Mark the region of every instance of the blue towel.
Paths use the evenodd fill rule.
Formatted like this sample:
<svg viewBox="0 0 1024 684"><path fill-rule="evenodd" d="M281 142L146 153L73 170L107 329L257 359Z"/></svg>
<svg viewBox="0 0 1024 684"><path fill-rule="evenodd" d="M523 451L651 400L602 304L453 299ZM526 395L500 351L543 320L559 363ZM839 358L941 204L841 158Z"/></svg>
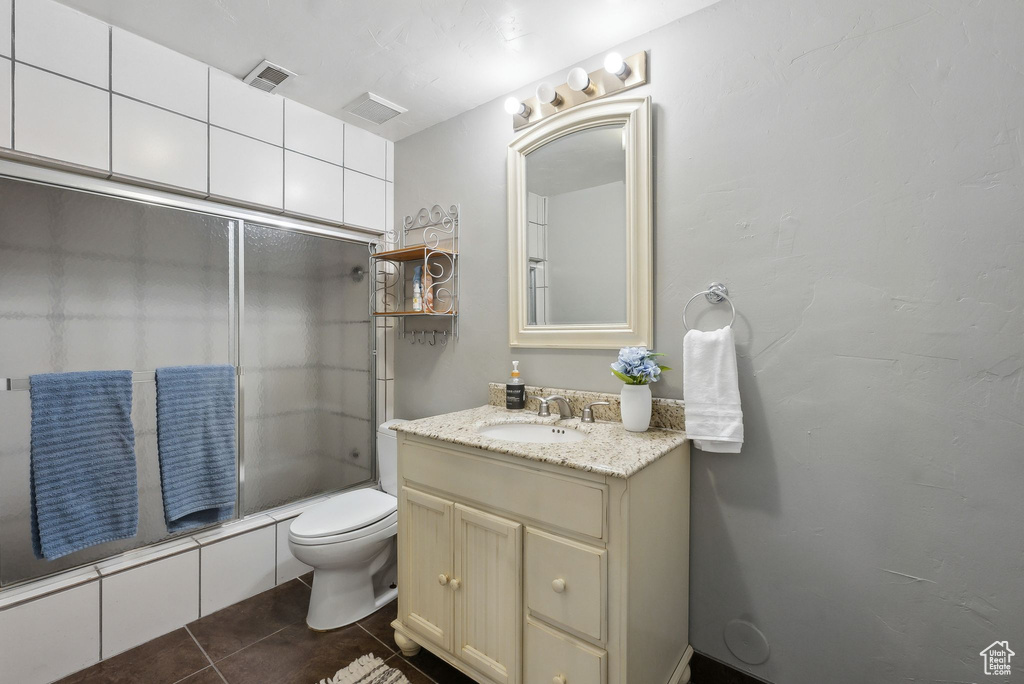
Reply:
<svg viewBox="0 0 1024 684"><path fill-rule="evenodd" d="M30 495L33 550L37 558L52 560L93 545L136 536L138 522L138 496L134 432L131 420L132 394L132 372L124 370L43 374L30 376L31 416Z"/></svg>
<svg viewBox="0 0 1024 684"><path fill-rule="evenodd" d="M165 517L168 531L173 533L222 521L232 516L236 497L235 434L235 367L228 365L157 368L156 374L158 442Z"/></svg>

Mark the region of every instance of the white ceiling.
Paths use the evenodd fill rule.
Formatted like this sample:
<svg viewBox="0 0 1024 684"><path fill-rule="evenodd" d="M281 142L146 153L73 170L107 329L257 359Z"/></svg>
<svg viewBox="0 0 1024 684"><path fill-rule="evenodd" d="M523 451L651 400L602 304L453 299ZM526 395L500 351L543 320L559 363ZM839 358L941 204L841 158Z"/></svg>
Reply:
<svg viewBox="0 0 1024 684"><path fill-rule="evenodd" d="M717 0L64 0L60 2L241 77L265 58L299 74L276 91L283 95L396 140L457 115L615 45L717 2ZM353 99L368 90L408 108L408 112L378 127L340 111Z"/></svg>

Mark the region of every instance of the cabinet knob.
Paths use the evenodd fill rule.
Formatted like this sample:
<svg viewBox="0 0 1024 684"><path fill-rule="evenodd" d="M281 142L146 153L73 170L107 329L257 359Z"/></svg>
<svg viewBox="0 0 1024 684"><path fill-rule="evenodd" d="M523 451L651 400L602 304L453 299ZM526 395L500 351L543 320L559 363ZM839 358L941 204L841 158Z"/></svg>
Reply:
<svg viewBox="0 0 1024 684"><path fill-rule="evenodd" d="M461 585L461 580L456 578L452 578L449 583L449 584L454 591L458 591Z"/></svg>
<svg viewBox="0 0 1024 684"><path fill-rule="evenodd" d="M552 684L567 684L567 680L565 676L561 675L556 675L552 680Z"/></svg>
<svg viewBox="0 0 1024 684"><path fill-rule="evenodd" d="M566 583L564 579L558 578L553 580L551 584L553 591L557 593L561 593L565 591L566 587Z"/></svg>
<svg viewBox="0 0 1024 684"><path fill-rule="evenodd" d="M448 575L443 573L438 576L438 581L441 586L444 586L448 584L450 579Z"/></svg>

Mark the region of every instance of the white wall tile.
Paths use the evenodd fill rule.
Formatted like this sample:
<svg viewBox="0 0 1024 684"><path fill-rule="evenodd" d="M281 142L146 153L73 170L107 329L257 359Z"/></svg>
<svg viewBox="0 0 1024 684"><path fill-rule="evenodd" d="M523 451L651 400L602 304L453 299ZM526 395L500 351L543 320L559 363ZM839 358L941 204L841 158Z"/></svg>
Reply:
<svg viewBox="0 0 1024 684"><path fill-rule="evenodd" d="M12 30L12 4L13 0L0 0L0 55L11 58L13 37Z"/></svg>
<svg viewBox="0 0 1024 684"><path fill-rule="evenodd" d="M386 184L384 180L346 169L345 171L344 194L345 224L352 226L361 227L383 232L385 224L385 188Z"/></svg>
<svg viewBox="0 0 1024 684"><path fill-rule="evenodd" d="M280 209L283 203L283 149L217 128L210 128L210 193L214 195Z"/></svg>
<svg viewBox="0 0 1024 684"><path fill-rule="evenodd" d="M51 0L17 0L15 16L15 47L18 60L104 88L109 88L109 28L107 24Z"/></svg>
<svg viewBox="0 0 1024 684"><path fill-rule="evenodd" d="M386 141L386 162L385 179L392 182L394 181L395 163L395 149L394 142L390 141Z"/></svg>
<svg viewBox="0 0 1024 684"><path fill-rule="evenodd" d="M107 658L174 630L199 617L199 550L197 549L102 578L102 657Z"/></svg>
<svg viewBox="0 0 1024 684"><path fill-rule="evenodd" d="M395 224L394 205L395 200L394 183L390 182L386 184L385 193L385 230L395 230L396 228Z"/></svg>
<svg viewBox="0 0 1024 684"><path fill-rule="evenodd" d="M201 615L205 616L239 601L272 588L275 584L276 564L276 525L270 525L265 527L223 540L202 547L200 603Z"/></svg>
<svg viewBox="0 0 1024 684"><path fill-rule="evenodd" d="M292 555L288 541L288 532L292 519L276 524L277 542L276 579L277 585L286 582L312 571L313 568L299 561Z"/></svg>
<svg viewBox="0 0 1024 684"><path fill-rule="evenodd" d="M309 216L342 223L344 217L344 205L343 188L345 171L340 167L290 151L285 151L285 210Z"/></svg>
<svg viewBox="0 0 1024 684"><path fill-rule="evenodd" d="M0 147L10 148L12 144L12 82L11 61L7 59L0 59Z"/></svg>
<svg viewBox="0 0 1024 684"><path fill-rule="evenodd" d="M100 595L99 580L91 582L0 611L0 680L14 684L46 684L98 662L100 654Z"/></svg>
<svg viewBox="0 0 1024 684"><path fill-rule="evenodd" d="M263 92L224 72L210 68L210 123L277 145L283 145L283 97Z"/></svg>
<svg viewBox="0 0 1024 684"><path fill-rule="evenodd" d="M345 168L356 170L383 179L386 174L386 140L369 132L348 124L345 128Z"/></svg>
<svg viewBox="0 0 1024 684"><path fill-rule="evenodd" d="M112 173L137 178L205 193L207 189L208 150L207 125L203 123L154 107L115 95L113 99Z"/></svg>
<svg viewBox="0 0 1024 684"><path fill-rule="evenodd" d="M112 44L111 67L112 89L116 92L160 106L203 121L207 121L208 71L207 65L151 41L115 27L112 30Z"/></svg>
<svg viewBox="0 0 1024 684"><path fill-rule="evenodd" d="M109 169L109 95L104 91L18 63L15 73L15 149L76 164L102 169Z"/></svg>
<svg viewBox="0 0 1024 684"><path fill-rule="evenodd" d="M291 100L285 99L285 147L338 165L344 165L345 123L329 115Z"/></svg>

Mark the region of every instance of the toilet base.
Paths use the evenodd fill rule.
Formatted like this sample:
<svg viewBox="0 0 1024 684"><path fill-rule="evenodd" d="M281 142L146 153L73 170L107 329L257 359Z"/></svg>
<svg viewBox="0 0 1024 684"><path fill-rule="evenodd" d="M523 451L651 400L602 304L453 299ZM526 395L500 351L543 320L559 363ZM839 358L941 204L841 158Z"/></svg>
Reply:
<svg viewBox="0 0 1024 684"><path fill-rule="evenodd" d="M365 614L354 617L349 621L332 628L322 628L314 627L310 622L311 618L318 624L324 624L323 616L319 615L312 617L307 613L307 626L311 631L325 633L335 631L358 621L383 607L397 598L398 592L398 588L389 589L376 598L374 607ZM345 619L352 616L347 616Z"/></svg>
<svg viewBox="0 0 1024 684"><path fill-rule="evenodd" d="M369 568L363 567L361 572L353 572L353 567L329 568L315 568L306 623L310 629L316 631L331 631L351 624L368 616L397 597L397 590L394 586L396 571L394 548L393 536L378 553Z"/></svg>
<svg viewBox="0 0 1024 684"><path fill-rule="evenodd" d="M361 620L392 601L397 597L397 588L389 588L378 595L374 595L372 579L369 575L360 577L349 572L325 570L317 570L314 574L310 605L306 621L308 627L315 631L331 631Z"/></svg>

